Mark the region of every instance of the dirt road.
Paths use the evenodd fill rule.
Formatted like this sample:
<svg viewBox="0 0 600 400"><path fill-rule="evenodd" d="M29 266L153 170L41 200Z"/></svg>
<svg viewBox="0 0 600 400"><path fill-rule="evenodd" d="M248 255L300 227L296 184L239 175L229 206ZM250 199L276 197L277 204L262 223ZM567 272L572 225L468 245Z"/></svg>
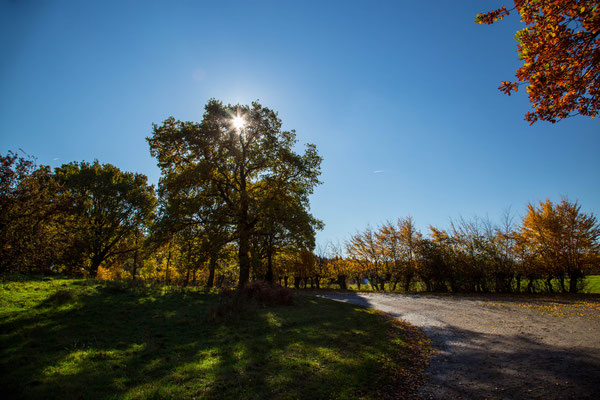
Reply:
<svg viewBox="0 0 600 400"><path fill-rule="evenodd" d="M428 372L429 380L420 393L426 398L448 399L600 399L600 298L555 298L447 296L352 293L317 293L318 296L374 308L422 328L431 338L438 351L432 358Z"/></svg>

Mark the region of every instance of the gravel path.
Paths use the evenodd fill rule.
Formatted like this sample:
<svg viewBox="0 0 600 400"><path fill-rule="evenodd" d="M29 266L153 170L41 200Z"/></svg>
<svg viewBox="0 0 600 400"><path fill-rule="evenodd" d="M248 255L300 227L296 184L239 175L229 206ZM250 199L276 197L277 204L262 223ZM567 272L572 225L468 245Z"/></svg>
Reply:
<svg viewBox="0 0 600 400"><path fill-rule="evenodd" d="M600 298L555 298L447 296L350 293L318 293L317 296L375 308L422 328L430 337L438 351L432 357L428 372L429 380L422 389L421 393L425 398L448 399L600 399Z"/></svg>

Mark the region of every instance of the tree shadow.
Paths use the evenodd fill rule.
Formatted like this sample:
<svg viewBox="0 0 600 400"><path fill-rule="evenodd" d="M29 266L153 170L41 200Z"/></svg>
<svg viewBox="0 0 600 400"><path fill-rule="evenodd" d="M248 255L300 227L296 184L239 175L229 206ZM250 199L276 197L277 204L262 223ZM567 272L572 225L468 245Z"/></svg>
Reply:
<svg viewBox="0 0 600 400"><path fill-rule="evenodd" d="M425 328L426 333L440 344L438 353L433 356L428 373L430 380L422 392L429 397L437 398L562 399L600 399L600 358L596 348L573 348L550 345L531 338L525 335L496 335L484 334L452 326Z"/></svg>
<svg viewBox="0 0 600 400"><path fill-rule="evenodd" d="M377 376L367 371L376 371L374 355L387 351L386 343L365 331L364 325L373 321L360 317L368 314L359 308L341 324L336 324L331 315L344 313L336 303L326 306L332 309L319 316L318 309L323 303L311 298L302 300L315 311L308 325L306 316L278 307L263 309L230 319L207 321L207 310L218 302L217 296L190 292L175 291L163 293L158 289L123 289L116 286L103 286L93 292L83 289L57 303L55 298L46 299L29 313L0 317L0 367L4 372L0 380L9 398L191 398L318 398L353 397L357 386L368 390L378 385ZM308 347L317 350L318 354L307 352Z"/></svg>
<svg viewBox="0 0 600 400"><path fill-rule="evenodd" d="M432 340L437 351L432 357L428 371L429 380L420 393L426 398L445 399L600 399L600 361L599 342L591 343L586 347L564 347L547 344L526 335L498 335L481 333L443 323L420 327ZM366 296L346 294L343 296L334 294L327 297L366 307L379 308ZM401 310L387 313L396 318L408 317ZM518 299L522 301L539 302L541 299ZM430 296L431 299L440 299L435 296Z"/></svg>

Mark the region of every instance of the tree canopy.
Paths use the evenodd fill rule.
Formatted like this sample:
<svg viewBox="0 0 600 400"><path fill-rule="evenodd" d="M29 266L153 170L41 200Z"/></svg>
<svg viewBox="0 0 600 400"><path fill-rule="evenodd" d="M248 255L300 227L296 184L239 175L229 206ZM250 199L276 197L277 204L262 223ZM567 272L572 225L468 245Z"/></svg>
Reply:
<svg viewBox="0 0 600 400"><path fill-rule="evenodd" d="M59 194L59 187L52 177L51 169L46 166L37 166L33 157L25 158L10 151L6 156L0 155L0 272L8 270L28 270L39 271L48 269L59 256L60 250L56 243L57 238L61 235L61 218L67 204Z"/></svg>
<svg viewBox="0 0 600 400"><path fill-rule="evenodd" d="M180 219L194 218L204 224L214 221L231 226L231 233L238 245L239 285L244 286L248 282L250 274L250 241L268 229L286 229L286 224L269 224L269 217L282 210L299 215L306 215L310 235L314 236L316 221L308 217L309 197L319 180L321 158L313 144L307 144L304 154L298 154L293 150L296 143L295 132L282 130L282 123L277 113L255 102L250 105L225 105L221 102L213 99L206 105L203 120L199 123L177 121L171 117L159 125L154 125L153 135L148 138L151 154L157 158L162 174L158 190L164 200L164 210L174 210L169 214Z"/></svg>
<svg viewBox="0 0 600 400"><path fill-rule="evenodd" d="M600 227L595 216L581 212L581 206L564 198L561 202L555 204L549 200L540 203L537 207L533 204L529 204L527 214L524 218L521 233L540 263L544 265L548 273L569 278L569 292L574 293L578 291L578 286L587 269L598 264L598 256L600 252Z"/></svg>
<svg viewBox="0 0 600 400"><path fill-rule="evenodd" d="M525 119L532 124L539 120L554 122L576 115L588 116L593 118L598 115L600 107L600 4L595 0L514 0L515 7L509 11L505 6L483 14L478 14L475 21L480 24L491 24L509 15L511 11L516 10L526 26L515 35L518 45L518 53L523 65L516 70L517 81L503 81L499 89L509 95L521 85L525 85L533 110L526 113Z"/></svg>
<svg viewBox="0 0 600 400"><path fill-rule="evenodd" d="M136 234L147 226L154 213L155 205L154 188L147 184L147 177L141 174L125 172L110 164L101 164L97 161L90 164L86 162L65 164L55 169L55 178L62 186L72 205L72 219L68 225L73 235L70 245L73 253L80 254L89 261L88 267L90 275L95 276L101 263L109 257L122 253L132 252L136 246L124 242L127 237Z"/></svg>

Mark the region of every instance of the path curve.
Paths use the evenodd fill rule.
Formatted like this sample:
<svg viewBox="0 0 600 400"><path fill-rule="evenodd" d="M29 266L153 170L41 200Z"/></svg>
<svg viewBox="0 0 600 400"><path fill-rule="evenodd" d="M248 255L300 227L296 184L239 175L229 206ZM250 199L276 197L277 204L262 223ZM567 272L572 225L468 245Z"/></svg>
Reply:
<svg viewBox="0 0 600 400"><path fill-rule="evenodd" d="M317 296L373 308L387 313L423 329L433 342L438 351L432 357L428 371L429 379L420 392L425 398L438 399L600 399L600 298L530 298L522 296L489 297L433 295L411 295L368 293L339 293L316 293Z"/></svg>

